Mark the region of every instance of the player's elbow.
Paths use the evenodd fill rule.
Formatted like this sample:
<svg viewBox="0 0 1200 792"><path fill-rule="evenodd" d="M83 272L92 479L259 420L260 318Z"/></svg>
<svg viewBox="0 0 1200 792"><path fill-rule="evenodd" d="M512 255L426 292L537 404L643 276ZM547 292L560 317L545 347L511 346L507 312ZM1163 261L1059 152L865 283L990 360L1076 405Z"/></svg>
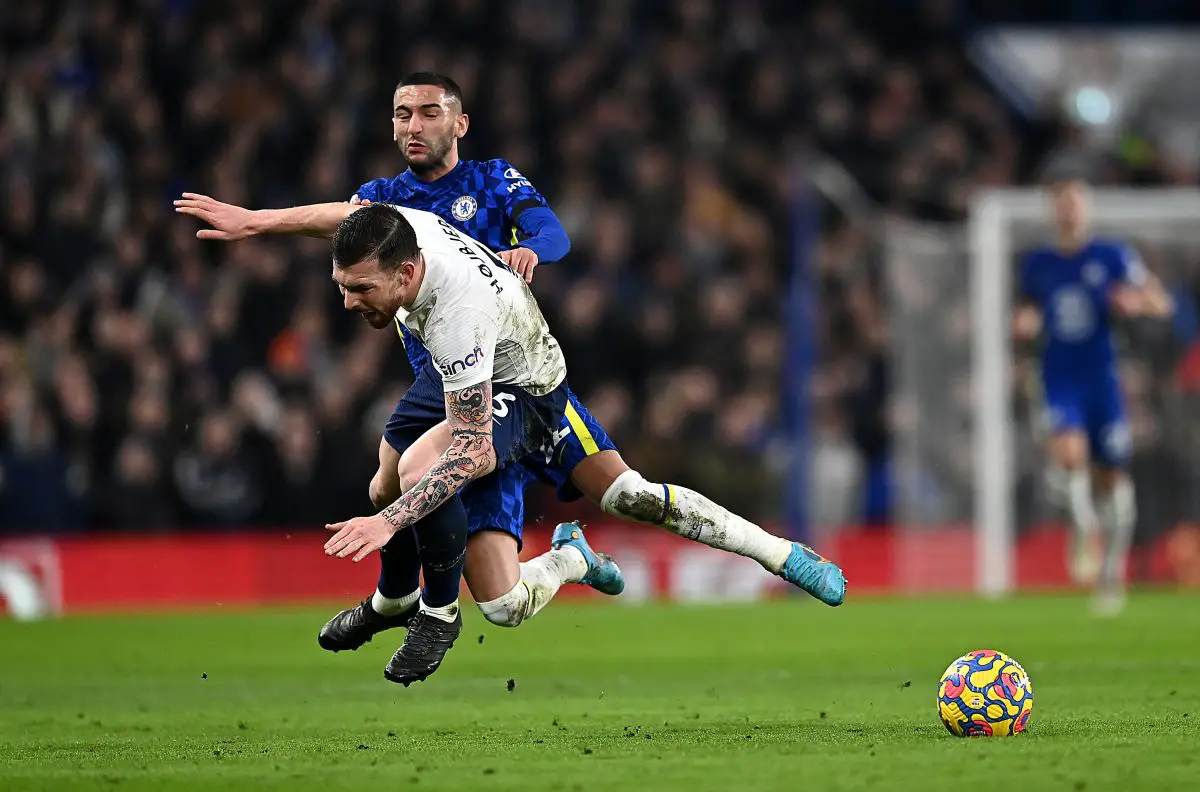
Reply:
<svg viewBox="0 0 1200 792"><path fill-rule="evenodd" d="M499 463L493 433L475 427L467 431L455 433L455 443L460 449L457 453L452 450L451 454L460 457L460 468L469 480L475 480L483 477L494 471ZM490 415L487 420L491 421Z"/></svg>
<svg viewBox="0 0 1200 792"><path fill-rule="evenodd" d="M549 253L548 261L558 261L565 257L571 250L571 243L565 229L559 224L557 234L553 240L553 245Z"/></svg>
<svg viewBox="0 0 1200 792"><path fill-rule="evenodd" d="M477 464L474 468L473 479L477 479L489 474L495 470L498 463L498 459L494 444L489 441L485 445L479 456Z"/></svg>
<svg viewBox="0 0 1200 792"><path fill-rule="evenodd" d="M520 244L537 252L539 263L544 264L559 261L568 254L572 246L566 230L557 216L549 208L540 207L527 211L522 217L523 229L530 237Z"/></svg>

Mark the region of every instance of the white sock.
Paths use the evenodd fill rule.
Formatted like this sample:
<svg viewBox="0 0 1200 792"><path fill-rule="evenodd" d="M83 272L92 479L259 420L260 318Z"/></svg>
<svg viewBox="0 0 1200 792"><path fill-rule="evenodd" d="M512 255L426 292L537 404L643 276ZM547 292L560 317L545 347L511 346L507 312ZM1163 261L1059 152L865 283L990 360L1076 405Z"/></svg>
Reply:
<svg viewBox="0 0 1200 792"><path fill-rule="evenodd" d="M618 477L602 498L600 506L608 514L632 521L659 525L681 536L703 544L754 559L768 570L777 574L791 551L791 542L766 532L760 527L734 514L700 494L684 487L647 482L637 471L629 470Z"/></svg>
<svg viewBox="0 0 1200 792"><path fill-rule="evenodd" d="M1065 510L1069 509L1070 499L1070 472L1056 465L1052 465L1046 469L1045 480L1047 488L1048 500L1052 506Z"/></svg>
<svg viewBox="0 0 1200 792"><path fill-rule="evenodd" d="M1098 513L1099 521L1105 537L1105 551L1100 581L1102 586L1119 589L1123 584L1125 563L1131 544L1136 523L1136 504L1134 488L1128 478L1122 477L1110 492L1100 498Z"/></svg>
<svg viewBox="0 0 1200 792"><path fill-rule="evenodd" d="M587 562L582 552L574 546L567 546L562 548L548 551L527 562L521 563L522 577L531 580L535 578L540 581L544 576L547 581L552 577L560 583L579 583L588 571Z"/></svg>
<svg viewBox="0 0 1200 792"><path fill-rule="evenodd" d="M548 551L531 560L520 564L522 580L529 589L531 603L528 616L532 616L542 609L555 595L563 583L578 583L588 571L587 563L583 555L576 547L567 547Z"/></svg>
<svg viewBox="0 0 1200 792"><path fill-rule="evenodd" d="M392 616L397 615L411 608L420 598L420 590L418 589L400 598L384 597L377 588L371 599L371 607L379 614L385 616Z"/></svg>
<svg viewBox="0 0 1200 792"><path fill-rule="evenodd" d="M556 550L551 550L529 561L520 564L521 578L509 592L493 600L477 603L481 613L492 623L500 626L515 627L536 614L552 600L563 583L578 583L587 571L587 564L581 552L572 546Z"/></svg>
<svg viewBox="0 0 1200 792"><path fill-rule="evenodd" d="M1069 472L1067 483L1067 510L1076 532L1080 536L1090 536L1095 533L1097 526L1097 517L1092 496L1092 485L1089 472L1085 469Z"/></svg>
<svg viewBox="0 0 1200 792"><path fill-rule="evenodd" d="M459 604L457 598L455 601L445 606L432 607L428 605L422 600L418 609L445 622L454 622L459 612Z"/></svg>

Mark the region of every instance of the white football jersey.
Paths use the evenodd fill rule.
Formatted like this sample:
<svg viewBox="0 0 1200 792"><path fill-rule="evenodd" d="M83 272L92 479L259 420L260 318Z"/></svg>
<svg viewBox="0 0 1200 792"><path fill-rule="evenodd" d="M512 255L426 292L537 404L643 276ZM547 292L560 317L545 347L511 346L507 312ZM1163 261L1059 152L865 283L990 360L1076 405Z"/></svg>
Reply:
<svg viewBox="0 0 1200 792"><path fill-rule="evenodd" d="M462 233L442 218L430 212L395 206L413 227L425 264L424 277L413 305L398 312L397 318L424 344L443 379L445 392L455 391L487 381L520 387L535 396L547 395L566 379L566 361L524 279L512 272L486 246Z"/></svg>

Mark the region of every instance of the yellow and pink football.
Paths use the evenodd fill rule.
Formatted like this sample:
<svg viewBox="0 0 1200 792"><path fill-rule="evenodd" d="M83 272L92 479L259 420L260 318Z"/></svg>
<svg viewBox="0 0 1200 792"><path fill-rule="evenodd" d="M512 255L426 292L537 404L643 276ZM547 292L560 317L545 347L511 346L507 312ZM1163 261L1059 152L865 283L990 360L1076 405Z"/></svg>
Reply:
<svg viewBox="0 0 1200 792"><path fill-rule="evenodd" d="M1018 662L1004 653L992 650L975 650L955 660L942 675L938 690L938 714L946 728L955 736L1008 736L1023 732L1028 728L1033 706L1034 693L1028 675Z"/></svg>

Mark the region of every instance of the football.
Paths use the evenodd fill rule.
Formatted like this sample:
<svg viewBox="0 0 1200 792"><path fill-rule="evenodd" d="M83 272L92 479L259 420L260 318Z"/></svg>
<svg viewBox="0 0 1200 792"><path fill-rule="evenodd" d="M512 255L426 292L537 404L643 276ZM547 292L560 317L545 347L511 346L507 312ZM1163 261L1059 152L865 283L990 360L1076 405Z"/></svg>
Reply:
<svg viewBox="0 0 1200 792"><path fill-rule="evenodd" d="M957 659L946 669L939 682L937 704L939 717L949 732L957 736L1009 736L1023 732L1028 728L1033 706L1034 693L1028 674L1018 662L1002 652L991 650L975 650Z"/></svg>

